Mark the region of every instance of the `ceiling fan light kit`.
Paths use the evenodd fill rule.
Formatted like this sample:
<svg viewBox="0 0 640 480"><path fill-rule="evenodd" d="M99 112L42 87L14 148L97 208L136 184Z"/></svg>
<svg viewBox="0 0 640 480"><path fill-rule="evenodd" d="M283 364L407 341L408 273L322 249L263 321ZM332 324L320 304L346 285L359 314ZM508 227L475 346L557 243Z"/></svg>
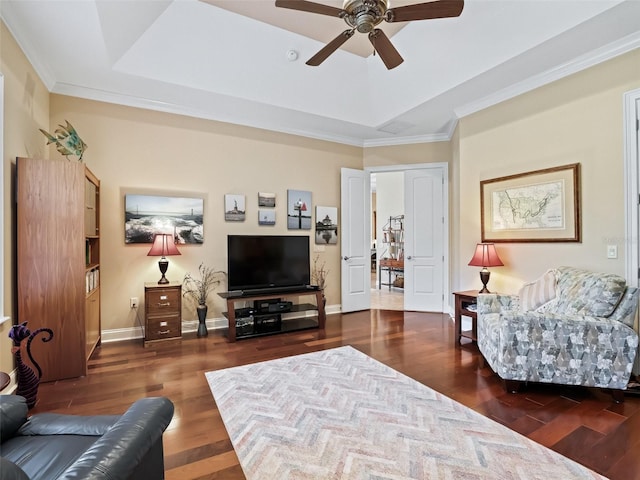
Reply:
<svg viewBox="0 0 640 480"><path fill-rule="evenodd" d="M437 0L425 3L414 4L396 8L390 8L390 0L344 0L342 9L305 0L276 0L275 6L279 7L342 18L350 28L341 33L324 47L313 57L306 62L307 65L318 66L350 38L357 31L361 33L367 33L374 50L380 57L388 69L394 68L402 63L403 59L382 29L375 28L384 20L388 23L441 18L456 17L461 14L464 6L464 0Z"/></svg>

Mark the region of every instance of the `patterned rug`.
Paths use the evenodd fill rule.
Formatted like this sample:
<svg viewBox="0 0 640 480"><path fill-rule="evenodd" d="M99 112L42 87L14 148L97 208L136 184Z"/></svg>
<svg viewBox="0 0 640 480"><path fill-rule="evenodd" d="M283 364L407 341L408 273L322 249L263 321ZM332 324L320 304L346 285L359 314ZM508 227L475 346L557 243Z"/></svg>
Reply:
<svg viewBox="0 0 640 480"><path fill-rule="evenodd" d="M604 478L590 470L427 387L350 347L333 349L205 373L208 382L244 472L248 480L315 479L501 479L600 479Z"/></svg>

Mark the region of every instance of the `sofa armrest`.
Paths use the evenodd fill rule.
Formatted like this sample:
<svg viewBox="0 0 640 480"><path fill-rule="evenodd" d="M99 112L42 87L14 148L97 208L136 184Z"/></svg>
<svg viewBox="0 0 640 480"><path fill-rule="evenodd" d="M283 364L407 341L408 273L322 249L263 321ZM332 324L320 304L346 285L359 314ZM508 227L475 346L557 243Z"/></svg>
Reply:
<svg viewBox="0 0 640 480"><path fill-rule="evenodd" d="M4 442L15 435L18 430L27 420L28 408L24 397L16 395L0 395L0 443Z"/></svg>
<svg viewBox="0 0 640 480"><path fill-rule="evenodd" d="M634 327L636 314L638 307L638 302L639 290L634 287L627 287L627 288L622 298L613 313L609 318L620 322L632 328Z"/></svg>
<svg viewBox="0 0 640 480"><path fill-rule="evenodd" d="M161 439L163 433L173 417L174 407L171 401L164 397L151 397L136 401L120 418L117 422L68 468L59 478L64 479L123 479L129 478L150 449Z"/></svg>
<svg viewBox="0 0 640 480"><path fill-rule="evenodd" d="M477 298L477 310L479 314L501 313L506 311L517 310L519 309L519 297L516 295L508 295L491 293L489 294L479 294Z"/></svg>
<svg viewBox="0 0 640 480"><path fill-rule="evenodd" d="M28 436L43 435L73 435L100 436L106 433L118 420L122 416L118 415L107 415L85 416L63 414L45 413L32 415L23 426L18 430L17 435Z"/></svg>

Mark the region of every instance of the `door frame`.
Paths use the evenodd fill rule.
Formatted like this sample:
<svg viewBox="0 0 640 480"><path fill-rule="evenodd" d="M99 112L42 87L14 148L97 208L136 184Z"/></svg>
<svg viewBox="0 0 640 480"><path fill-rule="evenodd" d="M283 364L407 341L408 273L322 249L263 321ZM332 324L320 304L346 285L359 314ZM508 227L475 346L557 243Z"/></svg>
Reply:
<svg viewBox="0 0 640 480"><path fill-rule="evenodd" d="M638 123L640 116L640 88L625 93L623 97L623 133L624 143L623 147L624 163L624 180L625 242L624 246L625 252L625 276L628 284L635 287L639 287L640 267L640 245L638 241L640 234L639 216L640 212L640 190L639 186L640 180L640 154L638 150L640 141L640 133L638 129ZM640 359L637 354L633 369L635 375L640 375ZM636 331L640 330L640 325L636 325Z"/></svg>
<svg viewBox="0 0 640 480"><path fill-rule="evenodd" d="M365 173L393 172L423 169L439 170L442 172L443 184L443 236L443 254L444 258L443 279L443 292L444 296L443 303L443 310L449 305L446 300L449 290L449 273L450 267L449 260L450 256L449 249L449 240L450 236L449 225L449 213L450 209L449 200L449 164L446 162L435 162L432 163L400 164L396 165L374 166L364 167Z"/></svg>
<svg viewBox="0 0 640 480"><path fill-rule="evenodd" d="M640 101L640 88L625 93L623 100L624 170L625 183L624 187L625 209L625 259L625 276L628 283L634 287L639 287L640 265L638 237L640 233L639 216L640 211L639 206L640 199L639 182L640 169L639 171L640 152L638 152L638 132L636 123L640 113L637 106Z"/></svg>

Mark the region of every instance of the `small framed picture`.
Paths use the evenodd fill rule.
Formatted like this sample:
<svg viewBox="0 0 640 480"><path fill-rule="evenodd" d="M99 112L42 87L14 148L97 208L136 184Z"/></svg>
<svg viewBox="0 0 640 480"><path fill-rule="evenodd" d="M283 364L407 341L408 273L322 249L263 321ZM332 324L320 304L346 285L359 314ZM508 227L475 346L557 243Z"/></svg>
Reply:
<svg viewBox="0 0 640 480"><path fill-rule="evenodd" d="M272 226L276 224L276 210L259 209L258 213L259 217L258 221L259 225Z"/></svg>
<svg viewBox="0 0 640 480"><path fill-rule="evenodd" d="M315 240L315 244L330 245L337 244L338 226L338 211L337 207L316 206L316 217Z"/></svg>
<svg viewBox="0 0 640 480"><path fill-rule="evenodd" d="M258 206L261 207L275 207L276 205L276 195L273 193L259 192L258 195Z"/></svg>
<svg viewBox="0 0 640 480"><path fill-rule="evenodd" d="M245 221L245 195L229 194L225 194L225 221L238 222Z"/></svg>
<svg viewBox="0 0 640 480"><path fill-rule="evenodd" d="M312 226L311 203L311 191L292 190L288 190L287 223L288 230L310 230Z"/></svg>

